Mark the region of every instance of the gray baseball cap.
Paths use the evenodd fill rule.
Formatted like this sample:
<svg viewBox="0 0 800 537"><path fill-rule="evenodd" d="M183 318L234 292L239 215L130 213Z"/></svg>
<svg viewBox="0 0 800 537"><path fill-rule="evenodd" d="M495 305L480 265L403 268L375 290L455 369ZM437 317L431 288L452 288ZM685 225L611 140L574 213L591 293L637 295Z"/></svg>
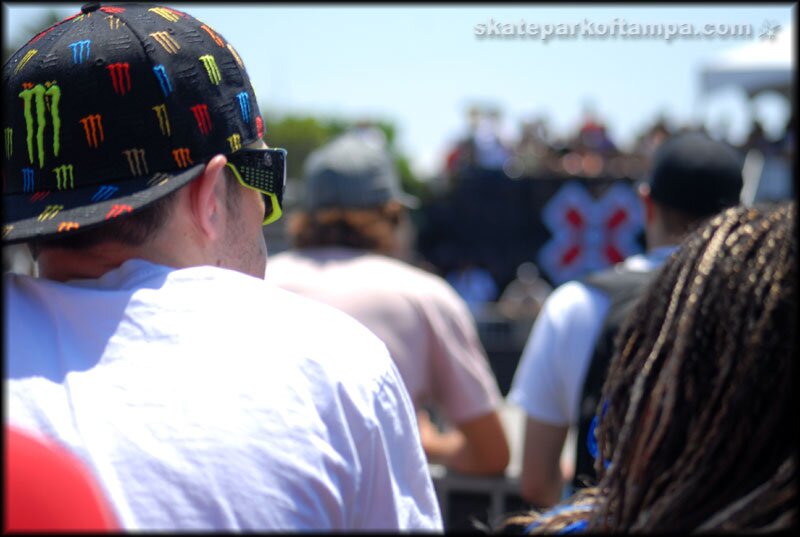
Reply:
<svg viewBox="0 0 800 537"><path fill-rule="evenodd" d="M409 208L419 207L419 200L401 190L398 176L392 157L381 139L362 132L356 131L345 133L314 152L307 159L304 172L306 193L305 206L311 210L326 208L369 208L383 205L392 199Z"/></svg>

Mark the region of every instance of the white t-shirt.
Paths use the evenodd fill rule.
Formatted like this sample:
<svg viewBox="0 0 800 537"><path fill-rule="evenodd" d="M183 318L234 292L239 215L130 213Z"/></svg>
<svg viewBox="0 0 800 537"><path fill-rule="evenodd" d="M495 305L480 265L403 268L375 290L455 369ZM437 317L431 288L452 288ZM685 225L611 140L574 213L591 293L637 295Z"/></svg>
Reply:
<svg viewBox="0 0 800 537"><path fill-rule="evenodd" d="M536 320L517 367L507 399L522 408L528 416L544 423L559 426L570 426L579 422L580 398L584 380L597 338L602 327L610 304L610 299L600 291L576 281L570 281L560 286L550 294ZM623 262L626 268L635 271L649 271L659 267L677 247L670 246L656 249L646 254L631 256Z"/></svg>
<svg viewBox="0 0 800 537"><path fill-rule="evenodd" d="M178 270L133 259L98 279L62 283L16 275L5 275L6 422L53 437L69 447L91 465L126 530L442 530L441 516L417 431L414 409L383 343L355 320L329 307L313 302L241 273L213 267L197 267Z"/></svg>
<svg viewBox="0 0 800 537"><path fill-rule="evenodd" d="M387 345L416 407L430 405L438 407L448 419L457 424L482 416L496 409L503 400L477 332L474 319L464 301L447 282L440 277L393 258L369 252L340 247L330 247L287 251L269 258L266 271L266 279L286 289L326 303L351 315L372 331Z"/></svg>

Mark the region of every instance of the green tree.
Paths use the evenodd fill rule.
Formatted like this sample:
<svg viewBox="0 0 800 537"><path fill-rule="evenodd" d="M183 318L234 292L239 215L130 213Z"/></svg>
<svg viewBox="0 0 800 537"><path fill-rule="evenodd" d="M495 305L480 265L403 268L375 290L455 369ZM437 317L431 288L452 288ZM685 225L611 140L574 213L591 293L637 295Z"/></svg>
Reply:
<svg viewBox="0 0 800 537"><path fill-rule="evenodd" d="M290 178L298 178L302 175L303 166L309 154L333 137L330 126L313 117L307 116L291 115L275 120L266 119L264 140L271 147L281 147L288 151L287 173Z"/></svg>

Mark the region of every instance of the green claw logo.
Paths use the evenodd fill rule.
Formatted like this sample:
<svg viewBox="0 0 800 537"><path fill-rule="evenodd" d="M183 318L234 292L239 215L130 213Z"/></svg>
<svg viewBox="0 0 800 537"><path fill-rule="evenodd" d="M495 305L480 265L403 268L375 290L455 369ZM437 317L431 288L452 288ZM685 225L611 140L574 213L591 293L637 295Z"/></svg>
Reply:
<svg viewBox="0 0 800 537"><path fill-rule="evenodd" d="M61 89L53 82L48 82L44 85L38 84L34 86L29 83L23 84L24 90L18 94L24 104L24 115L26 123L27 135L26 139L30 164L34 163L33 141L34 135L34 123L36 123L35 133L39 165L40 169L44 167L45 158L44 139L44 132L47 125L47 110L49 109L53 126L53 155L58 157L60 150L60 136L61 122L59 112L59 104L61 96ZM35 122L32 112L34 100L36 109L36 115Z"/></svg>

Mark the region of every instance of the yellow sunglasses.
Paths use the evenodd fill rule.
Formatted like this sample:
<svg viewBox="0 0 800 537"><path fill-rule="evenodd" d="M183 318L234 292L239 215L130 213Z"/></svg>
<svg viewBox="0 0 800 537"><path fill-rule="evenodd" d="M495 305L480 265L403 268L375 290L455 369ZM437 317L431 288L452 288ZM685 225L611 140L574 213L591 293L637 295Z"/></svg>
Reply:
<svg viewBox="0 0 800 537"><path fill-rule="evenodd" d="M287 150L279 148L257 149L243 148L227 156L227 165L242 185L260 192L265 196L265 217L262 225L265 226L278 220L282 214L282 203L286 182L286 160Z"/></svg>

